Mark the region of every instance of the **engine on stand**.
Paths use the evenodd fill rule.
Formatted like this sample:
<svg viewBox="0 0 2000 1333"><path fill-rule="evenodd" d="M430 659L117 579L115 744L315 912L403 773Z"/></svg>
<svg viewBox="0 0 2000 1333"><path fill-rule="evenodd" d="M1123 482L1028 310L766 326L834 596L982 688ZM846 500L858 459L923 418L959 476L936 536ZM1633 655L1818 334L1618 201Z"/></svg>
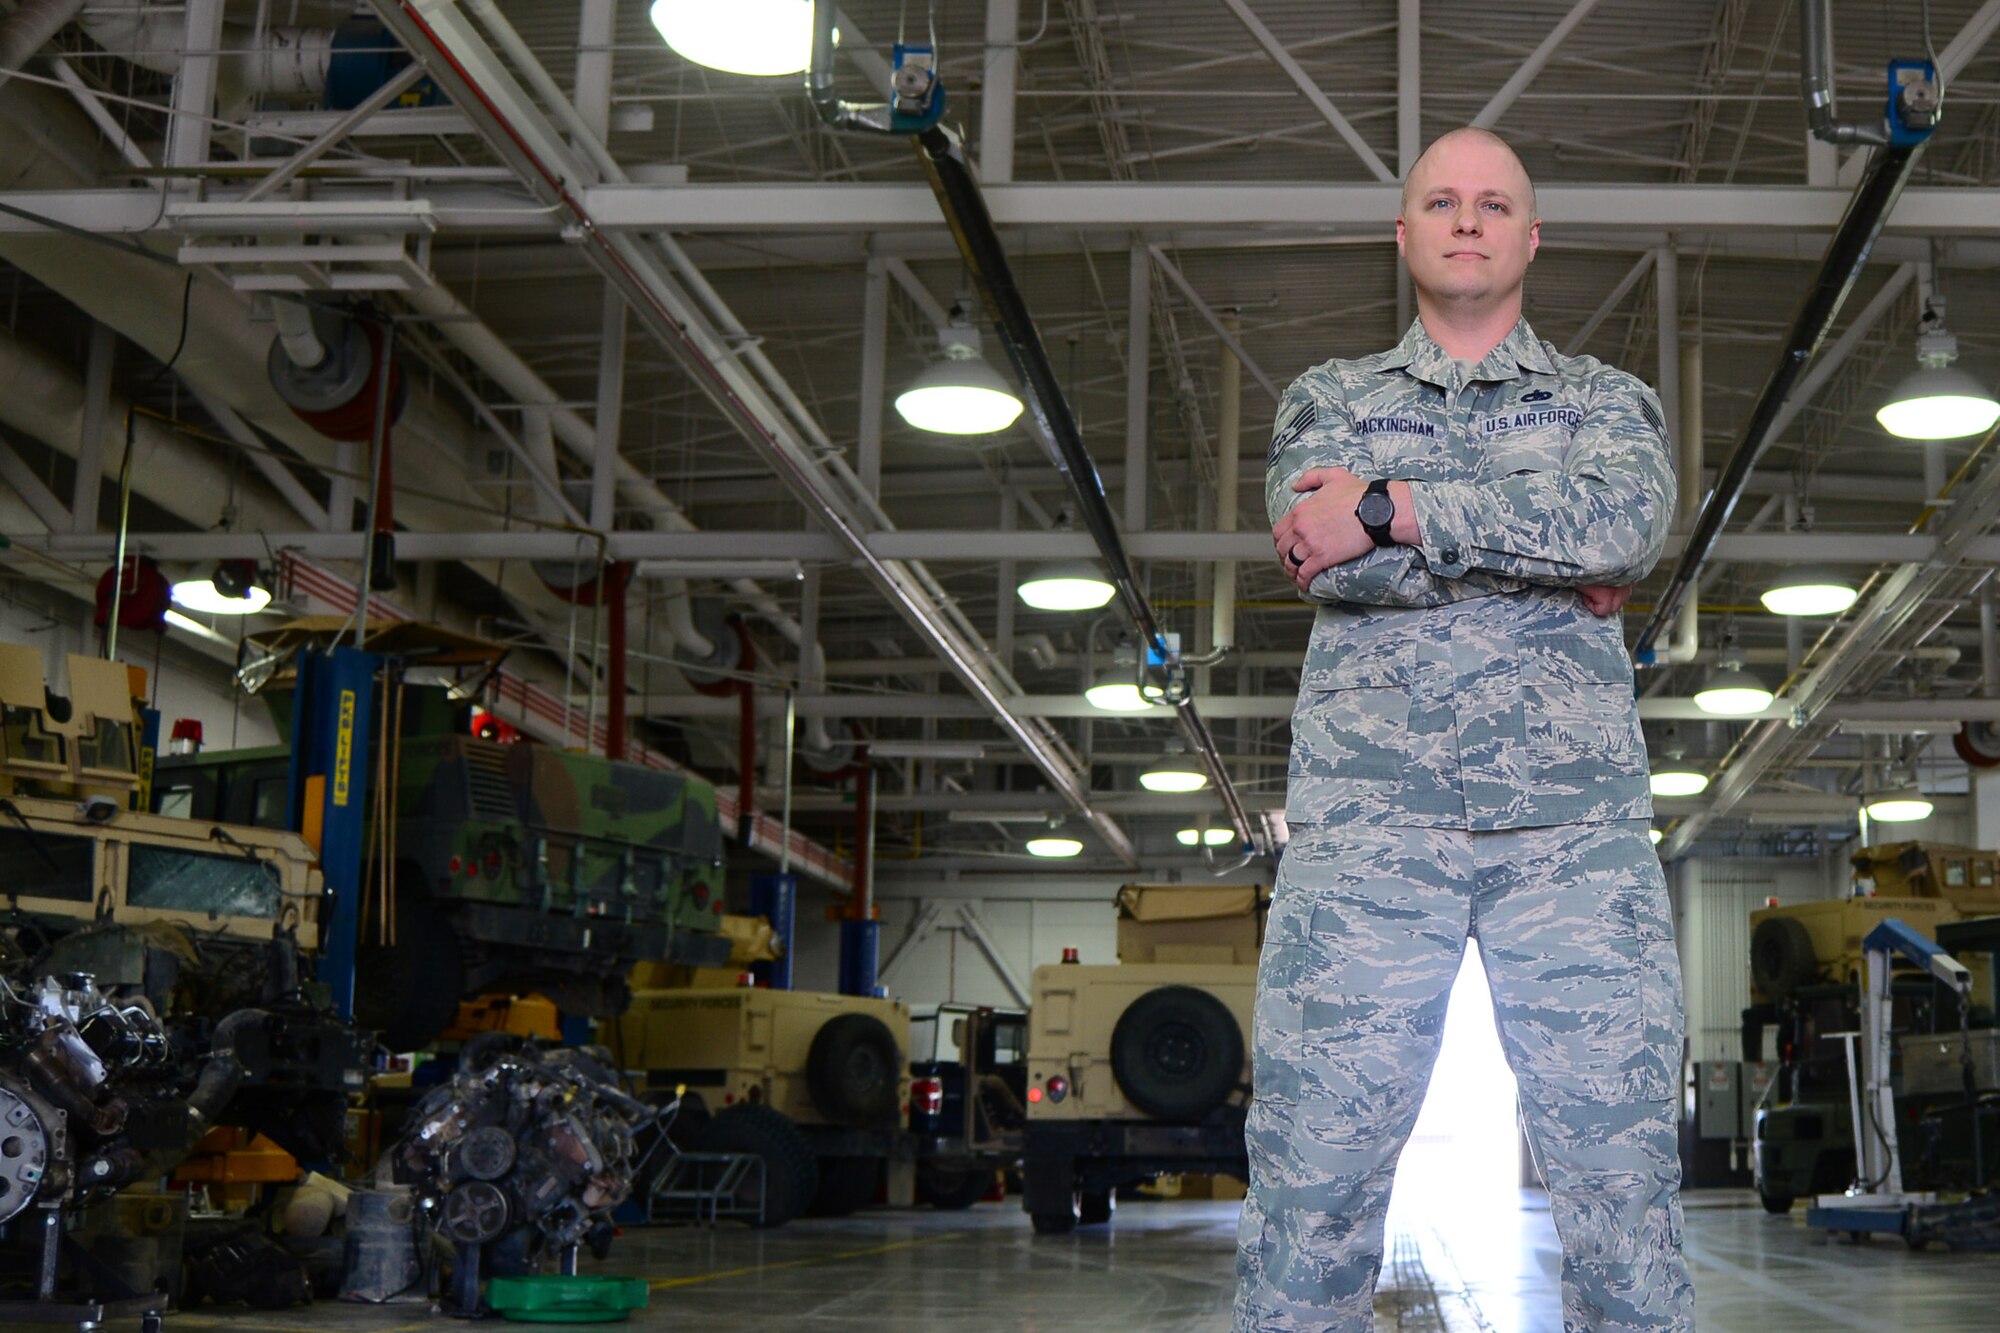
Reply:
<svg viewBox="0 0 2000 1333"><path fill-rule="evenodd" d="M563 1273L574 1273L578 1247L587 1246L602 1259L614 1234L609 1213L629 1196L637 1166L635 1144L639 1131L654 1121L658 1111L620 1090L612 1073L585 1051L514 1049L476 1040L461 1053L462 1069L450 1082L434 1089L416 1106L395 1155L396 1166L412 1183L423 1224L449 1242L455 1258L446 1312L470 1318L481 1314L480 1283L483 1277L520 1276L545 1270L553 1260Z"/></svg>

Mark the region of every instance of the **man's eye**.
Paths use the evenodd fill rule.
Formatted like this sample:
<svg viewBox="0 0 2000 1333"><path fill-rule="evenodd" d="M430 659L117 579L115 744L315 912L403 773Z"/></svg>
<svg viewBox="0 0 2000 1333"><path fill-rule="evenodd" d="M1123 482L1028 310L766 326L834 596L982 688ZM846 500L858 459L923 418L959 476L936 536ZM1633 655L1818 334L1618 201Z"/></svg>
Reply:
<svg viewBox="0 0 2000 1333"><path fill-rule="evenodd" d="M1506 213L1506 205L1497 201L1489 201L1485 206L1491 210L1500 213Z"/></svg>
<svg viewBox="0 0 2000 1333"><path fill-rule="evenodd" d="M1430 206L1435 210L1441 207L1449 208L1453 206L1453 201L1447 198L1440 198L1432 201Z"/></svg>

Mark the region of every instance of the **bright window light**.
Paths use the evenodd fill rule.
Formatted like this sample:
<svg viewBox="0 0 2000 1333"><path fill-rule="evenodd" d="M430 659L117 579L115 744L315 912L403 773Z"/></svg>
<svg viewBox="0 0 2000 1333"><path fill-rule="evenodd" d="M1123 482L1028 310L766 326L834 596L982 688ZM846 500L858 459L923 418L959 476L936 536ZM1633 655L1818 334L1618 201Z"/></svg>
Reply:
<svg viewBox="0 0 2000 1333"><path fill-rule="evenodd" d="M1234 830L1226 828L1211 828L1204 831L1186 827L1176 832L1176 839L1182 846L1193 847L1204 844L1211 846L1221 846L1231 844L1235 839Z"/></svg>
<svg viewBox="0 0 2000 1333"><path fill-rule="evenodd" d="M1209 780L1206 771L1189 759L1176 757L1161 761L1143 771L1139 777L1140 783L1146 790L1159 793L1187 793L1201 790L1207 786Z"/></svg>
<svg viewBox="0 0 2000 1333"><path fill-rule="evenodd" d="M689 61L724 72L755 76L779 76L803 72L810 63L813 31L812 0L655 0L650 9L651 21L669 47Z"/></svg>
<svg viewBox="0 0 2000 1333"><path fill-rule="evenodd" d="M242 597L228 597L221 593L209 579L179 581L171 586L171 599L178 605L192 611L217 615L247 615L262 611L272 600L271 592L255 583L249 586Z"/></svg>
<svg viewBox="0 0 2000 1333"><path fill-rule="evenodd" d="M1133 712L1142 711L1153 706L1141 693L1135 681L1123 673L1107 673L1085 691L1086 700L1094 707L1105 712Z"/></svg>
<svg viewBox="0 0 2000 1333"><path fill-rule="evenodd" d="M1056 859L1076 857L1082 849L1082 843L1075 839L1060 837L1042 837L1026 841L1026 850L1033 856Z"/></svg>
<svg viewBox="0 0 2000 1333"><path fill-rule="evenodd" d="M1653 795L1664 797L1681 797L1698 795L1707 788L1708 779L1705 774L1683 767L1673 767L1653 771L1651 778L1651 791Z"/></svg>
<svg viewBox="0 0 2000 1333"><path fill-rule="evenodd" d="M1088 563L1074 562L1032 567L1018 589L1022 601L1036 609L1056 611L1096 610L1109 602L1116 592L1115 587Z"/></svg>
<svg viewBox="0 0 2000 1333"><path fill-rule="evenodd" d="M1788 616L1827 616L1840 614L1853 605L1858 595L1857 589L1843 577L1820 571L1791 571L1775 580L1759 597L1763 604L1772 614Z"/></svg>

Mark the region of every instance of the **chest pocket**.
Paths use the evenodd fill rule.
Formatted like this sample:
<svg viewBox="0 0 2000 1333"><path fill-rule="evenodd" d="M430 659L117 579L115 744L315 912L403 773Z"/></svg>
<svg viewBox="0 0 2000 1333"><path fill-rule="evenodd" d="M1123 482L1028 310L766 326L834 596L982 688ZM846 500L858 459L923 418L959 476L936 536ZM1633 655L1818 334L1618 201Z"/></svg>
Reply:
<svg viewBox="0 0 2000 1333"><path fill-rule="evenodd" d="M1518 402L1481 420L1479 429L1486 459L1486 475L1493 480L1528 472L1561 472L1579 417L1575 409L1551 400L1537 403Z"/></svg>
<svg viewBox="0 0 2000 1333"><path fill-rule="evenodd" d="M1414 641L1384 642L1364 637L1311 646L1302 673L1301 688L1293 719L1290 776L1295 779L1395 780L1403 776L1413 757L1409 728L1415 653Z"/></svg>
<svg viewBox="0 0 2000 1333"><path fill-rule="evenodd" d="M1647 761L1634 699L1631 667L1621 645L1586 635L1545 635L1522 640L1518 651L1529 764L1544 778L1585 781L1612 771L1621 775L1645 771Z"/></svg>

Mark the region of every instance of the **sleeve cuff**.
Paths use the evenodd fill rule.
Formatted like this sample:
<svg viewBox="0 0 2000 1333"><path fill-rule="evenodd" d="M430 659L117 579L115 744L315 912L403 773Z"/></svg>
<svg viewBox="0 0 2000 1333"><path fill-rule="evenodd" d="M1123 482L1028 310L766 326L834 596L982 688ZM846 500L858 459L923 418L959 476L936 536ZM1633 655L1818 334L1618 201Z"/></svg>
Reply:
<svg viewBox="0 0 2000 1333"><path fill-rule="evenodd" d="M1452 483L1411 481L1409 485L1412 509L1421 538L1417 548L1433 576L1450 579L1461 578L1470 568L1469 518L1463 504L1454 499Z"/></svg>

